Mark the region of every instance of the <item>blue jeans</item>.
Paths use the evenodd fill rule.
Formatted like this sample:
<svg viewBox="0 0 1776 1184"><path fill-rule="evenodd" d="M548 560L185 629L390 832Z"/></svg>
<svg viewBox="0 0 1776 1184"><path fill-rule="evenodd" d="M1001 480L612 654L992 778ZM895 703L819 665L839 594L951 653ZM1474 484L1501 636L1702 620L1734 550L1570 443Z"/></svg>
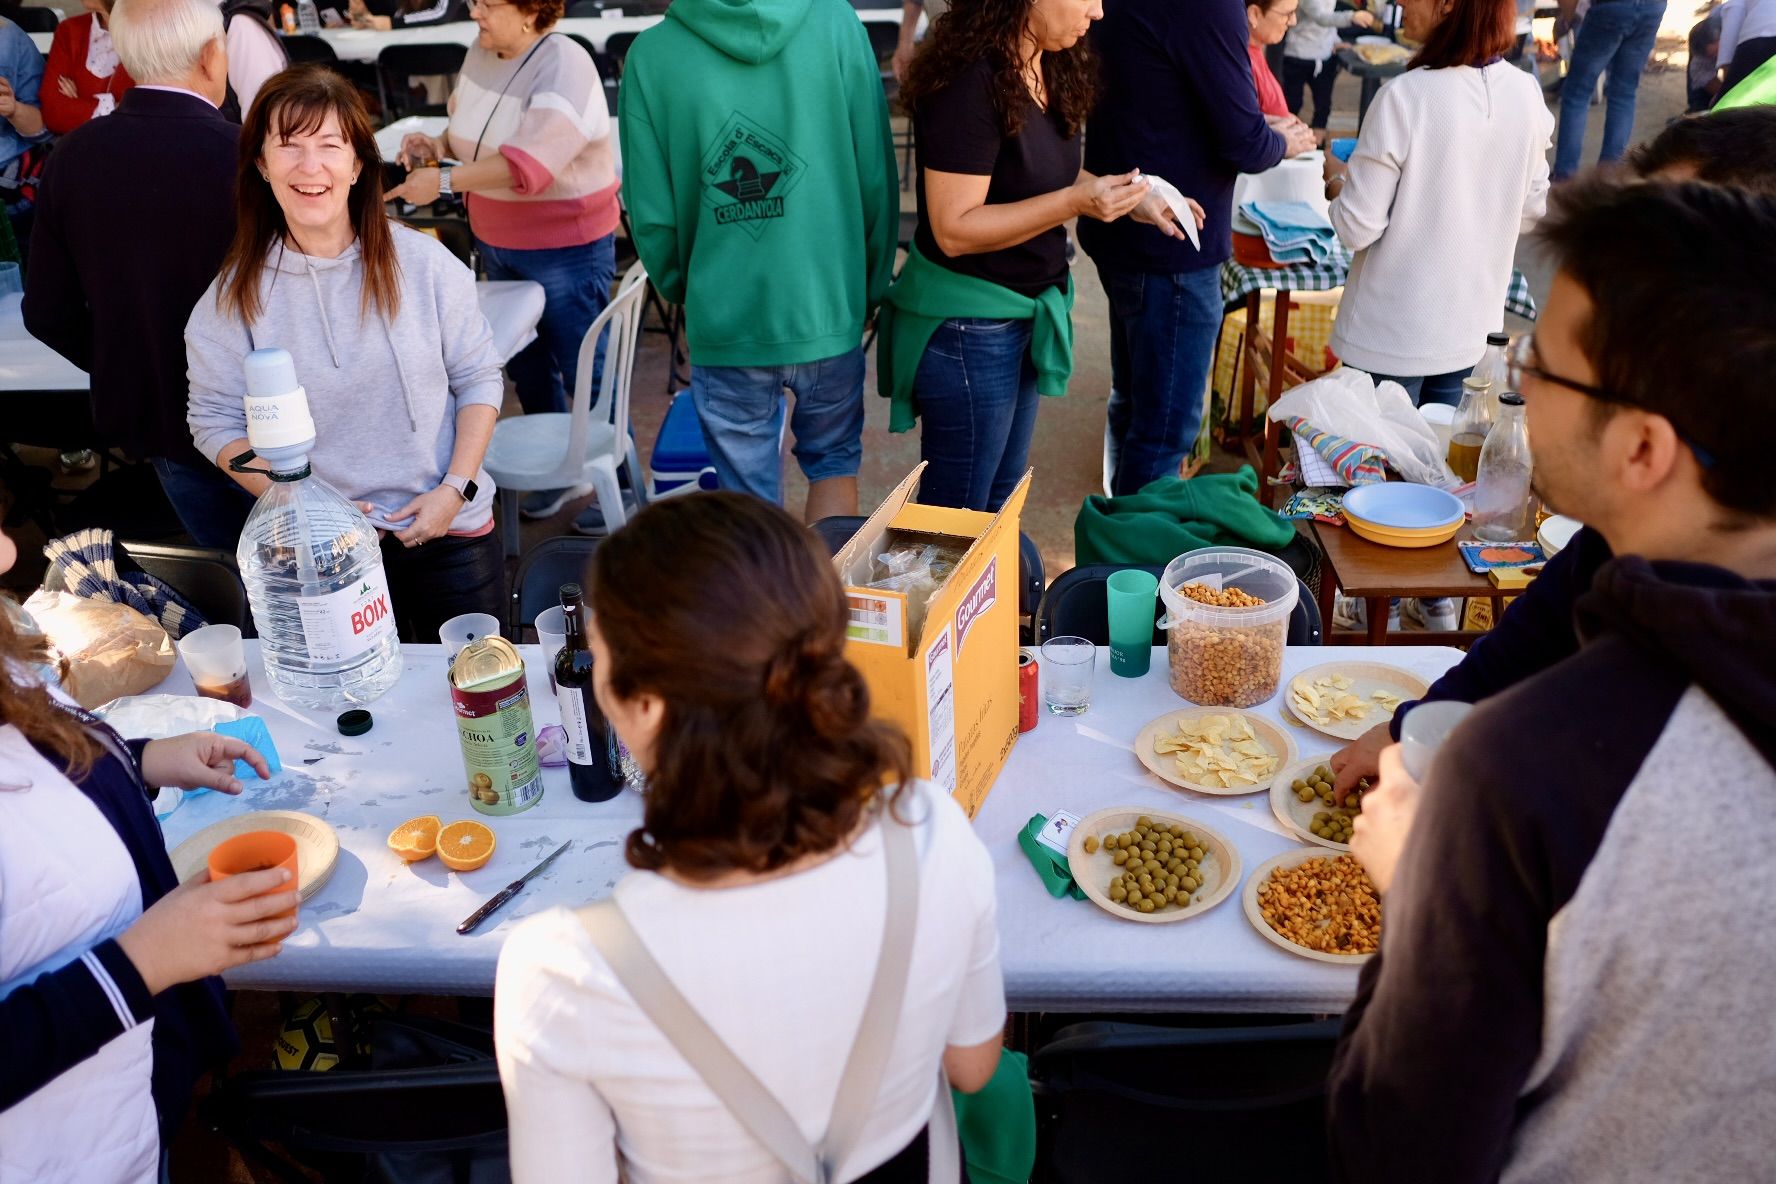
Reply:
<svg viewBox="0 0 1776 1184"><path fill-rule="evenodd" d="M525 413L565 412L569 409L582 341L591 324L609 303L615 272L614 234L577 246L526 250L495 247L483 242L478 247L489 280L531 280L543 286L546 304L537 328L538 338L513 358L507 368ZM597 341L593 372L594 394L602 377L606 332Z"/></svg>
<svg viewBox="0 0 1776 1184"><path fill-rule="evenodd" d="M1592 4L1578 30L1567 75L1561 86L1561 102L1553 180L1562 180L1579 172L1591 98L1599 75L1607 70L1605 123L1599 162L1616 161L1624 155L1632 134L1639 81L1652 51L1667 0L1607 0Z"/></svg>
<svg viewBox="0 0 1776 1184"><path fill-rule="evenodd" d="M781 504L781 437L785 412L784 391L795 395L789 422L795 438L793 452L809 483L857 475L861 463L865 356L861 345L847 353L814 362L777 366L692 366L690 389L720 486Z"/></svg>
<svg viewBox="0 0 1776 1184"><path fill-rule="evenodd" d="M1456 406L1460 403L1463 388L1462 381L1473 373L1473 367L1438 375L1406 377L1371 373L1372 380L1378 385L1385 380L1395 382L1405 389L1414 406L1421 406L1427 403L1435 403Z"/></svg>
<svg viewBox="0 0 1776 1184"><path fill-rule="evenodd" d="M1099 265L1098 271L1109 300L1112 386L1107 411L1106 451L1112 496L1132 494L1159 477L1176 476L1186 455L1194 446L1201 426L1204 395L1223 314L1218 267L1167 275L1122 271Z"/></svg>
<svg viewBox="0 0 1776 1184"><path fill-rule="evenodd" d="M211 464L195 465L166 458L153 458L151 462L164 492L185 530L199 546L223 550L232 555L238 546L243 526L257 500L219 468Z"/></svg>
<svg viewBox="0 0 1776 1184"><path fill-rule="evenodd" d="M1038 404L1035 367L1030 355L1033 321L954 318L944 321L932 335L915 375L914 394L921 420L921 459L928 462L917 497L922 504L995 512L1016 487L1026 469Z"/></svg>

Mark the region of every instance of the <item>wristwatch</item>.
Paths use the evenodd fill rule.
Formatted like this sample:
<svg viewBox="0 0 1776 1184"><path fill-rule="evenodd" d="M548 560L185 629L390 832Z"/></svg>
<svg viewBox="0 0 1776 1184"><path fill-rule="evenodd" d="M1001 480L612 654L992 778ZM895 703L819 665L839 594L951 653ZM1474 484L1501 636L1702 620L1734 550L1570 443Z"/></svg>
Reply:
<svg viewBox="0 0 1776 1184"><path fill-rule="evenodd" d="M451 175L454 165L441 165L439 169L439 197L454 197L451 181Z"/></svg>
<svg viewBox="0 0 1776 1184"><path fill-rule="evenodd" d="M477 483L473 480L453 474L446 473L442 479L441 484L456 490L466 503L473 501L477 495L478 491Z"/></svg>

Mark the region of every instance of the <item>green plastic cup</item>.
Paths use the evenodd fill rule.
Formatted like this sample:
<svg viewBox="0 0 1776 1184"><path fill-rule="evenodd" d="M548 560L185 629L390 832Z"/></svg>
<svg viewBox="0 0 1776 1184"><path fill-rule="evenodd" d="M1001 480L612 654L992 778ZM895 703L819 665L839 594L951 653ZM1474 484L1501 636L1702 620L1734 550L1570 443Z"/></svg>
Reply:
<svg viewBox="0 0 1776 1184"><path fill-rule="evenodd" d="M1107 604L1110 650L1110 666L1113 674L1131 678L1144 676L1150 669L1158 580L1151 572L1126 568L1111 574L1107 582Z"/></svg>

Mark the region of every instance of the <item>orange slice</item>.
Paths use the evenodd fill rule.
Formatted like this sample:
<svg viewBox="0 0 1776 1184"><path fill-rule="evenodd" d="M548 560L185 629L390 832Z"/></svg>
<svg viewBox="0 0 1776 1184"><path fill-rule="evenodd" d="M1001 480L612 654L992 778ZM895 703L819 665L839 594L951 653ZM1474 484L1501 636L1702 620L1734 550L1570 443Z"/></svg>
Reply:
<svg viewBox="0 0 1776 1184"><path fill-rule="evenodd" d="M496 842L494 833L485 825L471 820L451 822L439 832L436 847L438 856L450 869L461 872L477 870L487 863L494 851Z"/></svg>
<svg viewBox="0 0 1776 1184"><path fill-rule="evenodd" d="M415 817L403 823L390 834L387 841L388 846L406 861L413 862L427 858L436 853L442 823L437 815Z"/></svg>

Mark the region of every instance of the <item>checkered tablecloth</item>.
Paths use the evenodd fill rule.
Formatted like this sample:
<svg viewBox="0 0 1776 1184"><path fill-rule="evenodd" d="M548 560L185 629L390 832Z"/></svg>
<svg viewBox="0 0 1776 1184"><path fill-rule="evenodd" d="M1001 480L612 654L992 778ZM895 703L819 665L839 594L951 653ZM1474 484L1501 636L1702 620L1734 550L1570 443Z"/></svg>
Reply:
<svg viewBox="0 0 1776 1184"><path fill-rule="evenodd" d="M1352 254L1335 241L1332 257L1323 263L1301 263L1269 268L1255 268L1230 260L1221 266L1221 286L1224 303L1233 304L1244 300L1251 292L1268 288L1292 291L1324 291L1344 285L1352 259ZM1537 318L1537 308L1524 275L1514 268L1505 301L1506 310L1529 320Z"/></svg>

